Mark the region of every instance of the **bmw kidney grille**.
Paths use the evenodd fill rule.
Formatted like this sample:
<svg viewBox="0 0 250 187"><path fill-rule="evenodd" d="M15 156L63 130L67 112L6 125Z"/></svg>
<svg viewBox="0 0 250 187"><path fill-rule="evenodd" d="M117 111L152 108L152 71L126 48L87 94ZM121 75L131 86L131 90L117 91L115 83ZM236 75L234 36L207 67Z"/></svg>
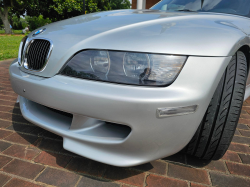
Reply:
<svg viewBox="0 0 250 187"><path fill-rule="evenodd" d="M40 71L45 67L50 55L52 48L50 41L41 39L35 39L31 41L27 48L26 53L26 60L25 58L26 63L24 63L24 67L27 69L31 70L35 70Z"/></svg>

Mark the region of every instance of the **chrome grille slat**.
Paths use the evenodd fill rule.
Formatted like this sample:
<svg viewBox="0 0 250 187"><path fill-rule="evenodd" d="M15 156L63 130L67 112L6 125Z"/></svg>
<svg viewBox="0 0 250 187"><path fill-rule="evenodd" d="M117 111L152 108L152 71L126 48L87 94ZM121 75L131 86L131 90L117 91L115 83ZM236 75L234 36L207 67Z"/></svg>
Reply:
<svg viewBox="0 0 250 187"><path fill-rule="evenodd" d="M38 44L39 46L40 41L37 42L35 42L33 48L36 49L38 49L36 50L34 50L33 57L32 65L33 63L32 69L37 69L35 68L37 61L36 63L37 58L36 58L38 50L39 51L38 48Z"/></svg>
<svg viewBox="0 0 250 187"><path fill-rule="evenodd" d="M40 41L40 39L37 43L37 47L36 45L37 50L35 56L35 64L34 69L38 69L39 67L39 62L40 56L38 55L42 53L40 52L42 49L42 47L43 41Z"/></svg>
<svg viewBox="0 0 250 187"><path fill-rule="evenodd" d="M46 59L50 49L49 46L47 46L47 50L45 52L46 55L44 60L45 62L45 58ZM48 45L50 44L46 44Z"/></svg>
<svg viewBox="0 0 250 187"><path fill-rule="evenodd" d="M42 39L34 39L31 43L26 54L27 62L27 66L25 67L26 69L35 70L41 70L45 65L47 60L48 55L50 52L51 48L51 44L48 40Z"/></svg>
<svg viewBox="0 0 250 187"><path fill-rule="evenodd" d="M43 49L41 53L42 53L42 57L41 60L44 61L45 61L46 57L46 52L45 51L47 50L45 50L47 47L47 43L43 43Z"/></svg>
<svg viewBox="0 0 250 187"><path fill-rule="evenodd" d="M34 48L29 48L28 55L29 53L28 58L28 62L33 62L33 52ZM31 66L31 63L29 63L28 66L29 68L33 68Z"/></svg>
<svg viewBox="0 0 250 187"><path fill-rule="evenodd" d="M39 41L39 43L37 45L38 50L37 51L37 56L35 69L38 69L39 68L39 64L37 63L37 59L43 58L42 57L41 52L39 52L41 48L42 50L42 47L43 41Z"/></svg>
<svg viewBox="0 0 250 187"><path fill-rule="evenodd" d="M43 56L43 59L42 59L45 63L46 58L48 53L46 49L50 49L48 47L48 43L44 43L43 54L42 52Z"/></svg>
<svg viewBox="0 0 250 187"><path fill-rule="evenodd" d="M33 69L34 64L35 60L35 51L36 47L35 47L37 43L35 43L37 42L33 43L33 47L31 49L33 50L30 51L31 55L31 60L29 64L30 69Z"/></svg>
<svg viewBox="0 0 250 187"><path fill-rule="evenodd" d="M36 56L36 51L37 47L36 47L38 42L34 42L33 45L34 45L32 50L32 54L31 58L32 56L32 61L29 63L31 63L30 68L33 69L34 69L34 63L36 62L36 58L35 54Z"/></svg>

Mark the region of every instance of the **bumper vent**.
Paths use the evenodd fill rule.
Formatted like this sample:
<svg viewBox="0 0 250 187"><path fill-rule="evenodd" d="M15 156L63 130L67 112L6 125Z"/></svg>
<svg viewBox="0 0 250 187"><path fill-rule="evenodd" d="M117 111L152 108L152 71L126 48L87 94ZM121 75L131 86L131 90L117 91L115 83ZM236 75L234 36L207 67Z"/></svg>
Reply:
<svg viewBox="0 0 250 187"><path fill-rule="evenodd" d="M52 45L50 41L42 39L35 39L31 41L30 42L27 47L25 57L25 61L24 66L26 69L40 71L44 69L48 61L52 49Z"/></svg>

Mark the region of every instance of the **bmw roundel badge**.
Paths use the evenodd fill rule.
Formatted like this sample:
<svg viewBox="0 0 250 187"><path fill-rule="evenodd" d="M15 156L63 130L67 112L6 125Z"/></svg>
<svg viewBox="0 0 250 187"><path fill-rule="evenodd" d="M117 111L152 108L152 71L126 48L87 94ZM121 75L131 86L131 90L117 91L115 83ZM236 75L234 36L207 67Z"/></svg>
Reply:
<svg viewBox="0 0 250 187"><path fill-rule="evenodd" d="M42 28L44 29L41 29L35 32L32 36L35 36L45 31L46 29L47 28Z"/></svg>

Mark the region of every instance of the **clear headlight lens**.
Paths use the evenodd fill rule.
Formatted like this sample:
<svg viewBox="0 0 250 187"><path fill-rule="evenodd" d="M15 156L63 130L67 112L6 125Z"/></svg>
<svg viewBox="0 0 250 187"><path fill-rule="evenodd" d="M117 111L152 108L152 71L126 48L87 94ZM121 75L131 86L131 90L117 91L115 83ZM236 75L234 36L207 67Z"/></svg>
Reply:
<svg viewBox="0 0 250 187"><path fill-rule="evenodd" d="M69 76L77 77L87 79L97 80L110 82L127 84L156 86L167 85L171 84L176 78L180 72L187 58L186 56L179 56L156 54L139 53L129 52L112 51L98 50L85 50L75 55L66 65L62 70L61 74Z"/></svg>
<svg viewBox="0 0 250 187"><path fill-rule="evenodd" d="M90 56L91 65L93 69L94 72L105 73L105 74L108 73L108 72L110 65L108 53L107 51L91 51L93 52L92 56Z"/></svg>
<svg viewBox="0 0 250 187"><path fill-rule="evenodd" d="M28 37L26 36L25 36L20 43L19 47L18 58L18 62L21 67L22 64L23 52L26 41Z"/></svg>
<svg viewBox="0 0 250 187"><path fill-rule="evenodd" d="M150 69L150 60L148 54L138 53L131 53L127 52L129 53L125 53L123 61L123 66L125 75L129 77L140 79L144 79L149 73Z"/></svg>

